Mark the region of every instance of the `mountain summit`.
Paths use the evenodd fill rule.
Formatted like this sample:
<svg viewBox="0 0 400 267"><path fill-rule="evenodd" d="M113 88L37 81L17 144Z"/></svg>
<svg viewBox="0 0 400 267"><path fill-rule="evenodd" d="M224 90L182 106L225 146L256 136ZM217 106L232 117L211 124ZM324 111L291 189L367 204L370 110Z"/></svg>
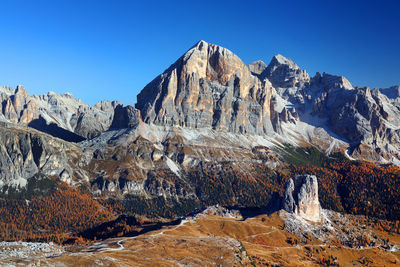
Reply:
<svg viewBox="0 0 400 267"><path fill-rule="evenodd" d="M345 77L324 73L318 73L312 78L292 60L279 54L273 57L268 65L261 61L257 61L246 66L239 57L229 50L220 46L200 40L167 69L142 89L138 96L135 108L118 106L118 102L101 102L92 107L84 104L69 94L59 95L52 93L41 96L30 96L21 85L15 90L8 87L0 87L1 112L0 120L29 126L65 140L77 142L86 139L91 139L110 129L115 130L122 128L144 128L150 125L173 127L177 126L192 130L200 129L213 130L222 134L231 133L249 136L274 138L283 143L314 145L328 153L339 150L348 152L351 157L385 163L390 162L400 165L400 131L399 86L372 90L354 86Z"/></svg>
<svg viewBox="0 0 400 267"><path fill-rule="evenodd" d="M263 82L251 74L249 68L233 53L227 49L201 40L189 50L165 71L151 82L139 93L136 106L141 112L144 122L165 125L176 125L193 128L208 128L239 133L259 134L271 132L273 129L270 118L271 109L270 102L272 95L272 90L268 83Z"/></svg>
<svg viewBox="0 0 400 267"><path fill-rule="evenodd" d="M269 64L265 70L261 75L264 78L268 78L272 83L274 87L299 87L303 86L310 81L309 76L305 70L300 69L298 65L290 59L279 54L274 56Z"/></svg>

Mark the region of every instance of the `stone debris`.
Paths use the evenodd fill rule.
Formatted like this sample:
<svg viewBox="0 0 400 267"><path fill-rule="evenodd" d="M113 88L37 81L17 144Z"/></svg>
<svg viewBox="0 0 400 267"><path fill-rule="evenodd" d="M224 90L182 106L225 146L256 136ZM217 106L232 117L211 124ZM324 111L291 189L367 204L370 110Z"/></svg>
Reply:
<svg viewBox="0 0 400 267"><path fill-rule="evenodd" d="M197 214L190 218L186 218L189 220L194 220L202 218L206 218L208 216L217 216L227 218L234 218L241 219L243 218L241 214L238 210L230 209L223 207L219 205L213 205L215 206L210 206L208 207L203 211Z"/></svg>
<svg viewBox="0 0 400 267"><path fill-rule="evenodd" d="M19 259L26 259L34 257L42 257L42 258L58 256L64 253L66 251L62 247L57 245L52 242L48 243L28 242L16 241L18 242L0 242L0 259L12 259L10 258Z"/></svg>

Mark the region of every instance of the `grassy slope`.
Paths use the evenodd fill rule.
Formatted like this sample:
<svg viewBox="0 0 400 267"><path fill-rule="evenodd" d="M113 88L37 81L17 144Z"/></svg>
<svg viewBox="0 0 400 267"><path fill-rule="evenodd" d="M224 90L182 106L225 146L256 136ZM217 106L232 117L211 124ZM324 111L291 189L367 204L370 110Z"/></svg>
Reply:
<svg viewBox="0 0 400 267"><path fill-rule="evenodd" d="M211 216L195 221L191 221L179 226L170 226L157 231L147 233L138 237L108 240L103 244L110 249L95 250L97 253L84 253L83 256L65 255L59 258L48 260L51 264L64 264L87 265L94 264L97 260L118 265L127 264L161 266L166 266L192 263L205 265L210 264L218 264L230 266L259 266L267 264L274 264L286 266L310 266L325 265L336 260L340 266L364 265L368 263L374 266L396 266L400 261L400 253L388 252L378 248L362 249L357 250L344 248L332 241L324 244L317 240L312 239L294 246L288 242L296 237L282 229L284 223L277 213L268 216L261 215L244 220ZM400 245L399 234L390 236L391 242ZM119 251L118 240L125 248Z"/></svg>

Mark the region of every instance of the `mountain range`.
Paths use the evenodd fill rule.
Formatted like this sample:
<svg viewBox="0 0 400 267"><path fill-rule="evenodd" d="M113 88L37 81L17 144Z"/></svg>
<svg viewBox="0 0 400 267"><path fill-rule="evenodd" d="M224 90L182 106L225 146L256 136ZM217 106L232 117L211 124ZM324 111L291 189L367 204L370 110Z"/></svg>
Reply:
<svg viewBox="0 0 400 267"><path fill-rule="evenodd" d="M196 244L205 237L199 231L212 235L215 221L208 213L219 218L218 230L226 224L236 228L217 238L207 237L207 245L199 246L201 256L213 261L215 248L234 250L224 262L248 263L267 260L278 264L290 264L368 262L364 259L352 259L358 255L372 255L362 247L377 249L383 264L397 262L393 244L384 238L390 234L396 241L400 232L400 86L373 89L355 86L346 77L323 73L312 76L290 59L280 55L274 56L268 64L258 61L247 65L234 53L220 46L200 40L162 73L156 77L139 92L136 105L123 105L117 101L103 101L91 106L67 93L63 94L30 95L24 87L0 87L0 239L10 241L26 240L53 241L59 244L80 243L84 237L88 243L101 238L104 242L85 249L82 253L124 250L128 255L135 246L124 247L121 242L129 242L130 238L117 241L120 248L109 247L114 237L144 235L135 240L151 240L161 245L166 240L175 246L176 236L166 239L165 231L181 228L195 235L186 240ZM268 235L273 232L279 233L279 246L295 245L328 246L328 250L314 251L305 247L295 261L288 261L284 253L279 256L257 254L274 239L259 240L258 235ZM257 258L250 258L237 235L251 239L249 250ZM350 260L344 256L338 260L343 245L347 250L360 249ZM267 233L259 233L261 226L275 230ZM232 238L233 248L226 248L226 238ZM58 260L68 260L77 256L72 253ZM145 233L164 228L158 234ZM0 262L2 246L15 246L11 244L0 244ZM24 247L42 247L33 243ZM375 234L376 227L385 234ZM143 247L147 249L150 243L143 242ZM54 247L57 253L65 248Z"/></svg>
<svg viewBox="0 0 400 267"><path fill-rule="evenodd" d="M1 158L0 175L2 184L22 184L38 172L63 179L71 184L89 182L103 190L109 189L144 193L143 188L150 173L165 168L179 176L180 172L195 168L205 162L227 161L241 163L249 161L256 161L259 153L268 154L267 165L274 166L282 162L281 156L276 151L288 144L297 147L313 146L327 155L339 151L351 159L365 160L380 164L391 163L399 166L400 86L373 89L354 86L344 77L318 72L312 77L289 58L279 55L274 56L268 65L259 60L246 66L239 57L227 49L201 40L166 70L143 88L138 95L135 107L122 105L117 101L102 101L93 106L85 104L68 93L61 95L51 92L46 95L29 95L23 86L19 86L14 90L9 87L0 87L1 120L5 124L1 129ZM113 169L111 163L101 164L98 160L115 162L126 162ZM71 149L75 153L65 153L60 147Z"/></svg>

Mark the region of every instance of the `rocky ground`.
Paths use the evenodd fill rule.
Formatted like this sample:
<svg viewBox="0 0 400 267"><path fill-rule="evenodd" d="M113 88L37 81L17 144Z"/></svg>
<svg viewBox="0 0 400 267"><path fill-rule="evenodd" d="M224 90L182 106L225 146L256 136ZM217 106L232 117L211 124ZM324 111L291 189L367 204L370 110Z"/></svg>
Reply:
<svg viewBox="0 0 400 267"><path fill-rule="evenodd" d="M50 265L65 266L130 266L134 264L138 266L179 266L186 265L197 266L201 265L240 266L260 266L268 264L274 264L278 266L294 265L299 266L314 266L330 264L345 266L395 266L400 263L400 255L398 251L400 244L400 236L396 234L379 232L366 225L356 225L349 223L355 221L353 217L323 210L322 215L324 220L318 223L307 221L295 214L290 214L285 211L277 212L269 215L263 214L243 219L238 210L231 210L221 207L210 207L201 213L185 219L178 225L170 226L135 237L112 238L83 247L77 251L66 248L64 249L53 244L43 244L16 242L12 243L1 243L0 265L15 266L19 263L46 266ZM361 246L349 245L348 240L368 235L372 237L370 246ZM363 229L360 234L354 233L355 229ZM384 241L389 237L389 242ZM9 256L5 258L4 253Z"/></svg>
<svg viewBox="0 0 400 267"><path fill-rule="evenodd" d="M55 244L52 242L48 243L30 242L23 242L20 241L16 242L0 242L0 264L4 266L13 266L29 264L36 265L40 266L40 262L47 258L60 257L65 251L63 247Z"/></svg>

